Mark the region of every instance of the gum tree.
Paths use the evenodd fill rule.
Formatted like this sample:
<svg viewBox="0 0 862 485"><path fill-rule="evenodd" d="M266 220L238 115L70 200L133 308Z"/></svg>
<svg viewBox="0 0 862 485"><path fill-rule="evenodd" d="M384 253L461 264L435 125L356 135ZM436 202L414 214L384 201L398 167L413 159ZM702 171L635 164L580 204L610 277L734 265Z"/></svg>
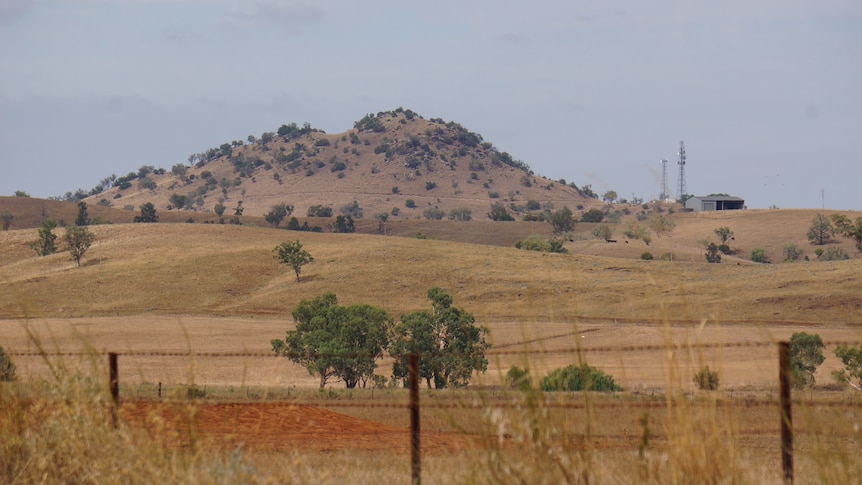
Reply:
<svg viewBox="0 0 862 485"><path fill-rule="evenodd" d="M313 262L313 257L303 247L299 240L284 242L273 249L275 259L293 269L295 273L297 282L300 282L300 275L302 267Z"/></svg>

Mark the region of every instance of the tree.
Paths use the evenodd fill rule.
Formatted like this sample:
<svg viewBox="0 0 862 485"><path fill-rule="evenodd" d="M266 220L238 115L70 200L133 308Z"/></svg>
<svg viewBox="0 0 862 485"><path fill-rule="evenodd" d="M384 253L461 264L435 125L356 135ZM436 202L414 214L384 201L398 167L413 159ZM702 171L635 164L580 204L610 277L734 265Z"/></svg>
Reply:
<svg viewBox="0 0 862 485"><path fill-rule="evenodd" d="M14 219L14 215L8 211L3 211L0 215L0 221L2 221L2 225L3 231L8 231Z"/></svg>
<svg viewBox="0 0 862 485"><path fill-rule="evenodd" d="M89 225L90 221L88 214L87 205L84 201L77 201L78 210L76 218L75 225L80 226L84 226Z"/></svg>
<svg viewBox="0 0 862 485"><path fill-rule="evenodd" d="M279 262L292 268L296 275L297 282L300 282L300 275L302 267L313 262L313 258L303 247L299 240L291 242L283 242L273 250L275 257Z"/></svg>
<svg viewBox="0 0 862 485"><path fill-rule="evenodd" d="M346 216L342 215L338 215L335 220L334 227L334 232L339 233L355 233L355 225L353 217L349 215ZM298 220L297 223L297 228L299 228L298 225Z"/></svg>
<svg viewBox="0 0 862 485"><path fill-rule="evenodd" d="M226 211L226 207L223 203L219 202L214 207L214 211L216 214L220 219L221 220L225 211Z"/></svg>
<svg viewBox="0 0 862 485"><path fill-rule="evenodd" d="M596 368L583 363L579 365L571 365L551 371L541 380L539 386L544 391L622 391L623 389L615 383L613 377Z"/></svg>
<svg viewBox="0 0 862 485"><path fill-rule="evenodd" d="M179 210L183 209L187 205L189 198L188 196L174 193L170 196L169 200L172 207Z"/></svg>
<svg viewBox="0 0 862 485"><path fill-rule="evenodd" d="M761 248L753 248L750 254L750 260L754 262L763 263L768 263L768 258L765 249Z"/></svg>
<svg viewBox="0 0 862 485"><path fill-rule="evenodd" d="M611 204L617 199L618 195L615 191L611 190L607 190L602 196L602 198L607 204Z"/></svg>
<svg viewBox="0 0 862 485"><path fill-rule="evenodd" d="M706 251L705 256L708 263L721 263L721 256L719 248L714 242L709 242L706 246Z"/></svg>
<svg viewBox="0 0 862 485"><path fill-rule="evenodd" d="M734 235L733 231L728 227L725 226L714 229L714 233L718 236L722 244L727 244L727 240L733 239Z"/></svg>
<svg viewBox="0 0 862 485"><path fill-rule="evenodd" d="M671 220L663 215L659 214L652 214L647 221L647 225L655 232L658 237L665 233L669 234L675 227L675 223Z"/></svg>
<svg viewBox="0 0 862 485"><path fill-rule="evenodd" d="M17 377L16 374L16 367L9 357L6 355L4 350L2 346L0 346L0 382L8 382L15 381Z"/></svg>
<svg viewBox="0 0 862 485"><path fill-rule="evenodd" d="M49 219L44 219L41 226L38 230L39 239L36 241L31 243L30 247L35 250L39 256L46 256L56 252L56 240L57 236L53 233L53 230L57 225L56 221Z"/></svg>
<svg viewBox="0 0 862 485"><path fill-rule="evenodd" d="M852 387L857 390L862 391L862 346L857 347L842 345L838 345L834 352L835 356L839 358L844 365L843 369L836 370L831 373L839 382L846 382Z"/></svg>
<svg viewBox="0 0 862 485"><path fill-rule="evenodd" d="M847 217L841 214L833 214L832 217L836 232L855 241L855 245L858 251L862 253L862 217L858 217L854 222Z"/></svg>
<svg viewBox="0 0 862 485"><path fill-rule="evenodd" d="M310 374L320 376L320 389L332 379L342 380L347 388L354 388L361 383L363 387L374 374L377 360L381 359L388 345L388 335L393 322L383 309L363 304L357 304L346 307L337 305L336 294L328 293L309 301L304 299L292 314L296 326L296 330L288 331L284 340L273 339L271 343L274 352L306 367Z"/></svg>
<svg viewBox="0 0 862 485"><path fill-rule="evenodd" d="M156 215L156 211L155 207L152 202L148 202L140 206L140 215L134 218L133 222L138 223L154 223L158 221L158 216Z"/></svg>
<svg viewBox="0 0 862 485"><path fill-rule="evenodd" d="M240 218L242 215L244 211L244 209L242 205L242 200L241 200L239 201L238 201L237 205L234 209L234 215L231 221L232 224L239 225L241 224Z"/></svg>
<svg viewBox="0 0 862 485"><path fill-rule="evenodd" d="M784 254L784 262L793 262L798 261L801 256L802 256L803 252L797 245L791 243L789 244L785 244L782 249Z"/></svg>
<svg viewBox="0 0 862 485"><path fill-rule="evenodd" d="M790 346L791 376L793 386L797 388L812 387L815 383L814 373L816 369L825 359L822 353L824 346L823 342L818 334L810 334L803 332L793 333L790 339Z"/></svg>
<svg viewBox="0 0 862 485"><path fill-rule="evenodd" d="M550 214L548 218L548 222L552 227L555 234L562 234L574 230L575 222L572 211L568 207L564 206L564 207Z"/></svg>
<svg viewBox="0 0 862 485"><path fill-rule="evenodd" d="M613 230L608 224L602 224L593 229L592 233L596 238L606 240L610 240L613 236Z"/></svg>
<svg viewBox="0 0 862 485"><path fill-rule="evenodd" d="M829 241L835 233L835 229L832 225L828 218L818 213L812 220L807 233L807 239L813 244L818 245L822 245Z"/></svg>
<svg viewBox="0 0 862 485"><path fill-rule="evenodd" d="M474 371L485 372L488 364L484 354L490 345L484 340L488 332L487 327L475 325L474 315L452 306L452 297L439 287L431 287L426 294L432 302L432 311L416 311L403 315L394 328L389 352L395 359L393 366L393 374L394 378L406 379L408 372L407 361L409 353L419 353L419 376L426 380L427 387L440 389L449 386L466 386Z"/></svg>
<svg viewBox="0 0 862 485"><path fill-rule="evenodd" d="M66 232L64 236L65 241L72 260L76 262L76 267L79 267L81 259L90 247L95 239L95 235L90 232L86 227L74 225L66 228Z"/></svg>
<svg viewBox="0 0 862 485"><path fill-rule="evenodd" d="M582 214L581 219L582 222L593 223L601 223L605 216L604 212L599 209L594 208L590 209Z"/></svg>
<svg viewBox="0 0 862 485"><path fill-rule="evenodd" d="M385 234L385 225L388 220L389 214L387 213L380 213L373 216L378 222L378 232L384 234Z"/></svg>
<svg viewBox="0 0 862 485"><path fill-rule="evenodd" d="M291 215L294 209L293 205L288 205L284 203L271 206L271 207L269 212L265 213L265 220L275 228L277 228L283 220Z"/></svg>
<svg viewBox="0 0 862 485"><path fill-rule="evenodd" d="M510 214L503 203L499 202L494 202L491 206L489 213L487 215L491 220L496 221L515 221L514 217Z"/></svg>
<svg viewBox="0 0 862 485"><path fill-rule="evenodd" d="M451 210L448 215L448 220L463 221L472 221L472 210L468 207L461 207L459 208L455 208Z"/></svg>

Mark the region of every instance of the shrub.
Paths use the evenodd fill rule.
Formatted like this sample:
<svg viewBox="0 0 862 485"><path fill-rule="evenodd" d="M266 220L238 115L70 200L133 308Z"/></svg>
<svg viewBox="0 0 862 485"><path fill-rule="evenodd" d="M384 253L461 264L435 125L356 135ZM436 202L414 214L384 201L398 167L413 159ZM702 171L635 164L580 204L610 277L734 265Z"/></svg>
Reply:
<svg viewBox="0 0 862 485"><path fill-rule="evenodd" d="M728 256L731 252L730 247L726 244L720 244L718 247L719 251L724 254Z"/></svg>
<svg viewBox="0 0 862 485"><path fill-rule="evenodd" d="M540 382L540 388L544 391L622 391L622 388L615 383L613 377L594 367L589 366L585 364L579 365L572 365L549 372Z"/></svg>
<svg viewBox="0 0 862 485"><path fill-rule="evenodd" d="M593 236L599 239L607 240L611 239L613 235L613 231L609 225L605 224L595 227L592 232Z"/></svg>
<svg viewBox="0 0 862 485"><path fill-rule="evenodd" d="M432 190L437 187L437 184L435 182L429 181L427 183L426 181L425 189L428 190Z"/></svg>
<svg viewBox="0 0 862 485"><path fill-rule="evenodd" d="M655 258L654 257L651 252L645 252L640 255L642 260L652 260Z"/></svg>
<svg viewBox="0 0 862 485"><path fill-rule="evenodd" d="M308 208L307 213L307 217L331 217L333 212L331 207L327 206L317 205L313 205Z"/></svg>
<svg viewBox="0 0 862 485"><path fill-rule="evenodd" d="M718 246L713 242L709 242L706 246L706 251L705 256L708 263L721 263L721 255Z"/></svg>
<svg viewBox="0 0 862 485"><path fill-rule="evenodd" d="M584 213L581 218L582 222L586 222L597 223L601 222L604 218L604 213L599 209L594 208L589 210Z"/></svg>
<svg viewBox="0 0 862 485"><path fill-rule="evenodd" d="M441 220L446 214L444 210L434 207L429 207L423 211L423 215L426 219L433 220Z"/></svg>
<svg viewBox="0 0 862 485"><path fill-rule="evenodd" d="M339 210L340 214L349 215L355 218L362 218L363 214L363 209L359 206L358 201L354 200L353 202L342 206Z"/></svg>
<svg viewBox="0 0 862 485"><path fill-rule="evenodd" d="M568 252L563 246L563 240L553 239L546 240L540 235L536 234L528 237L527 239L517 242L515 246L518 249L543 252L562 253L564 254Z"/></svg>
<svg viewBox="0 0 862 485"><path fill-rule="evenodd" d="M8 382L15 381L17 377L16 374L16 367L9 357L6 355L4 350L2 346L0 346L0 382Z"/></svg>
<svg viewBox="0 0 862 485"><path fill-rule="evenodd" d="M803 251L799 247L794 244L787 244L783 246L784 260L786 262L794 262L799 260L802 255Z"/></svg>
<svg viewBox="0 0 862 485"><path fill-rule="evenodd" d="M750 256L750 260L754 262L763 263L769 262L768 261L765 249L761 248L754 248L751 252Z"/></svg>
<svg viewBox="0 0 862 485"><path fill-rule="evenodd" d="M466 221L472 220L472 210L467 207L460 207L462 208L457 208L450 211L448 216L449 220Z"/></svg>
<svg viewBox="0 0 862 485"><path fill-rule="evenodd" d="M412 199L407 199L405 202L405 206L408 208L415 208L416 206L415 201Z"/></svg>
<svg viewBox="0 0 862 485"><path fill-rule="evenodd" d="M831 246L824 251L819 248L814 252L817 254L818 250L821 250L818 255L818 259L822 261L845 260L849 259L849 255L841 248L837 246Z"/></svg>
<svg viewBox="0 0 862 485"><path fill-rule="evenodd" d="M708 366L704 366L701 370L694 375L693 380L694 382L700 390L717 390L719 386L719 378L718 373L710 370Z"/></svg>

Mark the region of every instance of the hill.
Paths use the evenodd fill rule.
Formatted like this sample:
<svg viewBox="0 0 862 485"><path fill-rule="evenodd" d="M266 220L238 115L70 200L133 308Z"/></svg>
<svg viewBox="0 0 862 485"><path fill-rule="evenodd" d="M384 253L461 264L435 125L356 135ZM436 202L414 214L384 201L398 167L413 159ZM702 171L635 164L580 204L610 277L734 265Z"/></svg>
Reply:
<svg viewBox="0 0 862 485"><path fill-rule="evenodd" d="M177 164L169 170L149 166L114 180L106 179L99 185L106 189L87 198L88 203L135 210L144 202L152 202L158 210L178 209L209 212L219 203L225 204L230 215L241 201L246 214L261 216L275 204L284 203L294 206L296 216L305 216L311 206L329 206L337 215L341 208L352 205L354 217L361 212L367 219L381 212L400 220L424 218L426 210L431 209L444 217L453 211L466 208L476 220L485 218L491 204L499 201L512 211L526 212L528 204L535 208L590 207L601 205L589 189L535 175L529 167L458 124L437 119L427 120L412 111L400 109L366 116L347 132L330 135L309 126L283 125L279 130L226 143L189 157L191 165Z"/></svg>

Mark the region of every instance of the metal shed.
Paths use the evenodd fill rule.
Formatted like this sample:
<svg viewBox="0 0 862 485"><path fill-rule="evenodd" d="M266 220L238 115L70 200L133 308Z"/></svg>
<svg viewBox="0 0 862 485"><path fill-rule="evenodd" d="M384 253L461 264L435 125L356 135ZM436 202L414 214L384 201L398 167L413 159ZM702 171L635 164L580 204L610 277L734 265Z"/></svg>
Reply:
<svg viewBox="0 0 862 485"><path fill-rule="evenodd" d="M697 211L732 210L739 210L744 209L744 199L732 196L692 196L685 202L685 208L690 210Z"/></svg>

